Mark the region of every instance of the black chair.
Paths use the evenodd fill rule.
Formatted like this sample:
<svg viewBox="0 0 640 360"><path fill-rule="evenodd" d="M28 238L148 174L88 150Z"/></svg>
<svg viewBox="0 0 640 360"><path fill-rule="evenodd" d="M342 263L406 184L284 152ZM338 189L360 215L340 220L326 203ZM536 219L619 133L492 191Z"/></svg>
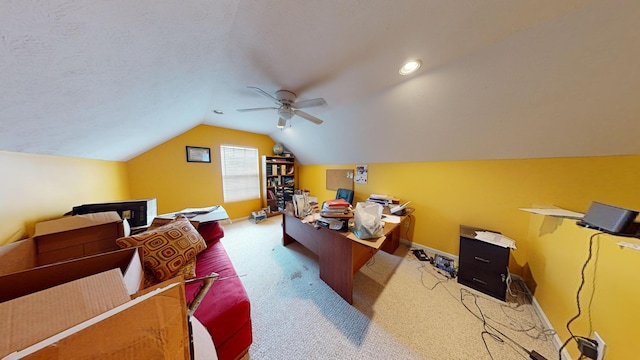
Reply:
<svg viewBox="0 0 640 360"><path fill-rule="evenodd" d="M344 189L338 189L336 193L336 199L343 199L350 203L352 206L353 204L354 190Z"/></svg>

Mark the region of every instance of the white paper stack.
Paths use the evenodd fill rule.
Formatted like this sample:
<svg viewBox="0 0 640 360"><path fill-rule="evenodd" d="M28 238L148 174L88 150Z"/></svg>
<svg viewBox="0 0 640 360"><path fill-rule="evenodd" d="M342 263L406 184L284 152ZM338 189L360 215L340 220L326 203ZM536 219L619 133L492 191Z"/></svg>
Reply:
<svg viewBox="0 0 640 360"><path fill-rule="evenodd" d="M476 239L489 243L506 248L516 249L515 242L514 240L500 234L486 231L476 231Z"/></svg>

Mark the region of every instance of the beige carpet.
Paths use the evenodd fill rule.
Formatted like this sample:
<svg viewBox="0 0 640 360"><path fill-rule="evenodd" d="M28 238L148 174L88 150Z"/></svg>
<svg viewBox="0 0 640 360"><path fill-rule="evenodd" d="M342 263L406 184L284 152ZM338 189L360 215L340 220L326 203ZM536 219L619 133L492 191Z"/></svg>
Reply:
<svg viewBox="0 0 640 360"><path fill-rule="evenodd" d="M394 255L380 252L355 275L354 304L350 305L319 279L317 257L297 243L282 247L281 216L276 216L258 224L245 220L226 225L223 243L242 279L251 300L254 341L248 354L242 360L280 359L529 359L528 355L519 347L496 332L492 335L484 331L489 330L478 317L484 317L487 323L529 350L534 350L551 360L559 358L550 337L544 329L532 306L527 304L525 295L502 302L460 285L437 272L431 265L417 260L405 245L401 245ZM473 311L475 315L466 309L463 302Z"/></svg>

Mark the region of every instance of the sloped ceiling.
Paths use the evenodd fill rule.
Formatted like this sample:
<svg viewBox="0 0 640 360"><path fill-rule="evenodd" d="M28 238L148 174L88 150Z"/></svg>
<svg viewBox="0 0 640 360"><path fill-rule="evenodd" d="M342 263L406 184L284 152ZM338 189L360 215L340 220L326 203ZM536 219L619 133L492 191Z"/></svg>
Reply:
<svg viewBox="0 0 640 360"><path fill-rule="evenodd" d="M385 0L321 1L307 0L127 1L20 1L1 2L0 11L0 150L125 161L201 123L265 134L284 144L304 164L326 164L640 154L640 26L638 1L497 1ZM279 89L293 90L301 100L323 97L329 105L304 110L324 120L320 126L295 116L284 130L277 130L277 110L241 113L235 109L274 106L269 99L246 88L254 85L272 94ZM413 76L403 77L397 73L404 60L421 58L424 66ZM213 114L212 109L223 110L224 115Z"/></svg>

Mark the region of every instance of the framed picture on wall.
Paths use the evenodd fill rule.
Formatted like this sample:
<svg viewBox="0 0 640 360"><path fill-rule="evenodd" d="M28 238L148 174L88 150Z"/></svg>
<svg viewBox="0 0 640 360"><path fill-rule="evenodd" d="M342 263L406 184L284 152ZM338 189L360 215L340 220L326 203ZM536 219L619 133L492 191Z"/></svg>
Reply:
<svg viewBox="0 0 640 360"><path fill-rule="evenodd" d="M186 146L186 152L187 162L192 162L211 163L210 148L198 147L190 146Z"/></svg>

